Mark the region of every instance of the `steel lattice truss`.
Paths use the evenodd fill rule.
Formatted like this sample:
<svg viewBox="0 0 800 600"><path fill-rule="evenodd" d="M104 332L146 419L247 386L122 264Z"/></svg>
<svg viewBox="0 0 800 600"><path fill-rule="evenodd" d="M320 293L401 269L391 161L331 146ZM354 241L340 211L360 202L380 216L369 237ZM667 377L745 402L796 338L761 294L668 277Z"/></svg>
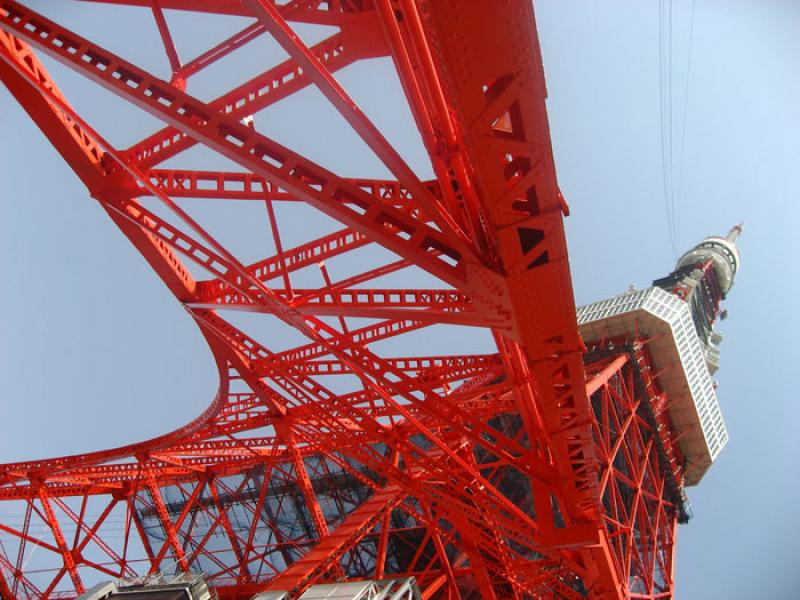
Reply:
<svg viewBox="0 0 800 600"><path fill-rule="evenodd" d="M0 500L21 506L21 524L0 524L0 596L9 597L75 596L96 580L170 570L203 570L223 597L246 598L263 588L301 591L318 580L416 575L426 598L663 597L671 593L675 506L665 489L673 473L662 458L671 445L661 432L665 400L647 376L646 341L630 341L625 352L599 348L584 370L584 349L577 331L562 219L567 210L557 186L546 116L544 80L531 2L511 0L292 0L118 0L153 12L172 73L167 82L17 2L0 1L0 78L105 211L195 320L214 357L220 385L209 407L186 426L144 443L81 455L0 466ZM393 175L391 181L343 178L277 142L251 116L314 85ZM395 67L436 176L421 181L332 75L361 59L388 57ZM115 147L75 111L39 61L42 53L165 123L163 128L126 149ZM189 215L186 208L196 198L261 203L275 252L255 262L245 261ZM273 36L289 57L214 100L191 96L191 77L264 35ZM391 356L371 350L372 345L440 325L482 328L494 339L495 353ZM168 9L250 17L249 26L189 62L180 62L164 10ZM339 224L338 229L290 248L281 241L298 223L278 221L273 206L279 202L307 204ZM271 349L228 317L237 311L275 318L307 339L294 348ZM236 172L164 169L162 164L198 144L236 163ZM326 266L370 248L390 259L333 280ZM337 33L308 48L293 29L299 22L336 26ZM316 269L320 286L296 285L298 275ZM380 287L389 275L403 275L407 288ZM334 376L352 383L347 391L324 384Z"/></svg>

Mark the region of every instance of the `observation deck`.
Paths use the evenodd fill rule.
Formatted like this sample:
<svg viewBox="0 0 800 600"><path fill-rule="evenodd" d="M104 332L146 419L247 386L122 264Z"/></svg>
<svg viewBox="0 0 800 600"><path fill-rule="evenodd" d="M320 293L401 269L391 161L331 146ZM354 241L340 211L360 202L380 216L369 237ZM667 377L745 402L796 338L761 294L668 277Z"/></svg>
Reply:
<svg viewBox="0 0 800 600"><path fill-rule="evenodd" d="M580 332L586 344L619 337L646 338L658 384L667 395L670 403L668 411L674 429L678 432L680 449L686 459L684 486L692 486L698 484L729 440L712 378L706 363L704 350L693 323L689 305L682 299L655 286L645 289L629 292L581 307L577 311Z"/></svg>

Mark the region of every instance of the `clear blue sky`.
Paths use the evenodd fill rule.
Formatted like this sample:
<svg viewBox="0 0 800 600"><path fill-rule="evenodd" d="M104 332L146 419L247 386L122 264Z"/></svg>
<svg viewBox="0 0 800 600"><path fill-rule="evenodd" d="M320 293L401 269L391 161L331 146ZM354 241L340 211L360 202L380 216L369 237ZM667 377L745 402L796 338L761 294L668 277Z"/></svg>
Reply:
<svg viewBox="0 0 800 600"><path fill-rule="evenodd" d="M795 504L800 492L799 406L794 392L798 331L795 303L800 291L796 275L800 146L800 5L790 0L697 0L688 88L685 143L681 154L691 0L673 2L673 86L672 113L676 172L683 163L682 193L675 198L679 251L744 219L747 224L740 246L744 263L728 303L718 392L732 441L699 487L689 490L695 518L679 530L678 599L790 598L800 580L795 543L800 533ZM0 277L0 458L3 462L101 448L155 435L184 423L209 403L217 382L211 359L194 325L5 91L0 92ZM615 294L633 283L642 286L671 270L675 257L667 231L663 190L659 90L659 17L658 2L541 0L535 4L549 90L548 104L560 184L573 212L567 224L577 302L584 303ZM383 171L312 92L299 99L309 112L299 115L296 106L272 110L257 120L259 127L344 175L381 176ZM339 78L422 175L429 172L399 96L399 87L382 62L375 61L344 71ZM105 7L47 2L29 3L159 74L167 65L155 43L136 45L130 27L145 27L153 43L155 30L147 11L128 11L123 22L112 22ZM158 124L55 65L51 70L75 106L110 140L124 147ZM240 24L233 18L221 28L184 17L175 21L194 30L177 38L180 51L190 57ZM255 53L249 65L235 63L189 86L191 92L207 98L258 70ZM214 205L194 208L209 221L220 216ZM226 224L229 231L253 227L245 216ZM226 163L194 153L208 167ZM264 41L257 52L275 52Z"/></svg>

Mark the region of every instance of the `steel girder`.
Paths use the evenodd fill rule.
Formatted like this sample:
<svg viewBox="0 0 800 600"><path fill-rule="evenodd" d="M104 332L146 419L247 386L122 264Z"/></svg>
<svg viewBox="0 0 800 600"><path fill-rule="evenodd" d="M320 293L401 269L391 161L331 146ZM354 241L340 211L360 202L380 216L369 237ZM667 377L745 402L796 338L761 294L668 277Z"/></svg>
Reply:
<svg viewBox="0 0 800 600"><path fill-rule="evenodd" d="M632 359L602 362L601 377L586 382L571 290L562 218L568 210L557 188L544 106L543 76L531 6L528 2L368 0L266 2L118 1L152 10L172 73L163 80L19 3L5 0L0 3L0 78L102 207L196 321L216 361L220 382L216 397L200 416L176 431L133 445L75 456L0 465L0 500L20 507L21 523L0 524L7 545L0 547L0 595L12 597L75 596L93 579L173 569L206 571L223 597L245 598L264 588L300 590L324 578L415 575L428 598L622 597L631 593L653 598L670 591L675 505L663 494L666 477L638 406L661 398L649 388L625 386ZM247 118L311 85L317 86L396 178L390 181L342 178L256 130ZM421 181L331 75L361 59L391 56L431 161L436 180ZM31 48L46 54L166 124L128 149L117 149L72 109ZM178 204L196 199L263 202L275 253L248 265ZM214 100L190 96L191 78L264 34L273 35L290 57ZM498 353L385 357L368 347L441 324L484 328L493 334ZM179 60L164 9L251 16L250 25L183 65ZM285 249L274 202L307 203L345 227ZM309 341L293 348L272 350L222 316L232 309L273 316ZM158 165L200 143L242 167L240 172L162 169ZM380 246L391 259L332 280L324 263ZM413 266L438 279L442 287L367 288L362 286L390 275L412 273ZM334 25L338 32L310 48L291 28L294 22ZM300 287L291 281L308 268L319 270L320 287ZM345 391L322 383L332 374L351 383Z"/></svg>

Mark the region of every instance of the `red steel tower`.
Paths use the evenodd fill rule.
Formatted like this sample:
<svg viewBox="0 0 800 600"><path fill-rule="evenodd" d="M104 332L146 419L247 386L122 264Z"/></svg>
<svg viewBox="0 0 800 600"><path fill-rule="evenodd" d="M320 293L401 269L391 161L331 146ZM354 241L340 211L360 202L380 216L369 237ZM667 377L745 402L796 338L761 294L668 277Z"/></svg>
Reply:
<svg viewBox="0 0 800 600"><path fill-rule="evenodd" d="M157 76L17 1L0 0L0 80L197 325L217 365L219 386L207 407L184 427L143 442L85 454L0 465L2 514L18 513L16 523L0 523L0 597L108 598L115 586L87 590L101 580L142 578L155 595L167 580L198 596L207 583L221 598L331 597L310 594L325 582L345 582L351 598L671 598L675 526L689 517L682 489L699 481L727 440L710 374L716 367L719 336L712 327L739 265L734 231L726 238L709 238L682 257L675 272L649 287L581 308L576 319L562 220L569 210L557 187L545 108L545 90L532 4L522 0L108 0L152 14L170 70ZM344 177L279 143L258 115L312 87L321 93L392 175L388 180ZM430 162L433 178L420 178L332 75L368 58L394 66ZM92 114L78 114L39 60L43 54L164 123L163 128L124 149L92 127ZM199 96L193 79L234 57L265 35L279 44L287 57L214 99ZM182 60L172 37L188 12L245 17L244 28L190 60ZM244 242L191 215L196 201L215 202L221 212L239 202L259 209L272 242ZM469 354L455 341L450 355L425 352L425 339L465 328L484 333L494 351ZM192 147L221 155L237 167L228 171L164 168L175 156L193 160ZM298 32L299 23L335 27L330 36L309 45ZM264 322L303 341L279 344L263 335ZM305 225L310 206L328 226L322 233ZM203 572L204 584L173 574Z"/></svg>

